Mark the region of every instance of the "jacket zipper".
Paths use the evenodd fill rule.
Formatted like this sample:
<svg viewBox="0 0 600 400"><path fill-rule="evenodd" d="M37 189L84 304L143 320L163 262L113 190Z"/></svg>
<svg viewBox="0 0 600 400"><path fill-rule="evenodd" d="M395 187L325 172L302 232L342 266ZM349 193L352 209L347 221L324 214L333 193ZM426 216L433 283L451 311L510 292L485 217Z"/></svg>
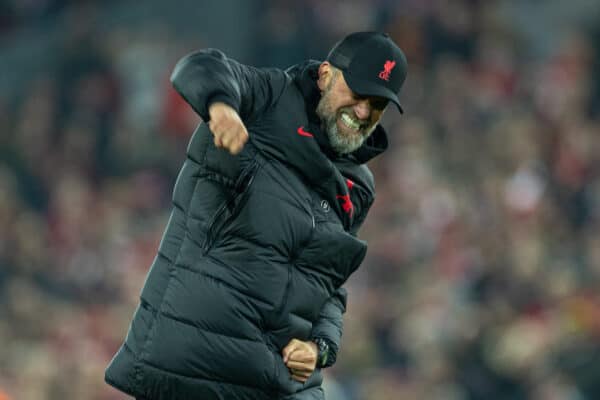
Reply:
<svg viewBox="0 0 600 400"><path fill-rule="evenodd" d="M284 293L281 302L275 315L280 315L284 308L288 300L291 285L292 281L293 270L295 267L293 262L290 262L288 268L287 280Z"/></svg>
<svg viewBox="0 0 600 400"><path fill-rule="evenodd" d="M228 221L223 221L219 222L223 213L232 206L236 199L240 199L238 203L232 211L231 215L228 219L234 218L237 213L244 205L249 190L254 180L258 162L253 161L242 174L239 178L234 189L236 194L229 199L220 206L211 219L208 228L204 245L202 250L204 255L210 250L218 233L226 223ZM243 187L242 189L238 187L247 179L250 174L250 177Z"/></svg>

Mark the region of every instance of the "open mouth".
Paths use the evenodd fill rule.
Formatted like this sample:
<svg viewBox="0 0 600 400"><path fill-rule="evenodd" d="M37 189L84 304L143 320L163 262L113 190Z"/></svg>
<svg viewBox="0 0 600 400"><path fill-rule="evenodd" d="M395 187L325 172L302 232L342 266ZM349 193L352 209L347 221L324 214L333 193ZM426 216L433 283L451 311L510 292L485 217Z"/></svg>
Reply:
<svg viewBox="0 0 600 400"><path fill-rule="evenodd" d="M342 112L340 118L341 122L348 128L352 130L357 132L362 128L363 128L365 124L353 118L345 112Z"/></svg>

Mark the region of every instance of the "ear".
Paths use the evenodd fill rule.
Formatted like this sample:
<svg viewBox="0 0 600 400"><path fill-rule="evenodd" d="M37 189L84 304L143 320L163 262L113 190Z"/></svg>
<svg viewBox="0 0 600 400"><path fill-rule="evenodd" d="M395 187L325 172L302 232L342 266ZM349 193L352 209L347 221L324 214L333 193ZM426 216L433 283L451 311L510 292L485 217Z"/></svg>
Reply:
<svg viewBox="0 0 600 400"><path fill-rule="evenodd" d="M317 84L320 90L322 91L326 89L332 77L333 73L331 64L327 61L323 61L320 65L318 69L318 77Z"/></svg>

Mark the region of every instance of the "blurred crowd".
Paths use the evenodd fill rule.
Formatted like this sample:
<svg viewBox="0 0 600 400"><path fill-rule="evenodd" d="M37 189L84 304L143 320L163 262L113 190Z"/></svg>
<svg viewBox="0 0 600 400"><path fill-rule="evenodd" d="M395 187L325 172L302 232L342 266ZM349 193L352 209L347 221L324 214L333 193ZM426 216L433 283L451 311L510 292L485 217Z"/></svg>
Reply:
<svg viewBox="0 0 600 400"><path fill-rule="evenodd" d="M554 41L551 50L532 57L535 41L527 41L501 1L379 1L357 0L341 2L260 0L255 47L242 62L283 67L307 58L324 59L327 49L348 31L372 29L387 31L406 52L410 67L402 98L406 114L388 113L383 122L390 134L391 150L370 164L376 177L378 196L360 236L370 244L367 259L347 284L350 293L341 353L335 366L326 372L328 400L422 399L427 400L584 400L600 398L600 77L600 32L592 26L577 25ZM152 26L95 35L88 9L61 28L69 31L53 68L30 80L17 97L0 95L0 400L76 399L115 400L128 398L103 383L104 368L122 341L170 211L171 190L189 138L199 119L168 85L173 64L189 50L212 43L210 37L200 37L195 44ZM75 1L0 1L0 9L28 11L0 18L0 42L24 27L76 6Z"/></svg>

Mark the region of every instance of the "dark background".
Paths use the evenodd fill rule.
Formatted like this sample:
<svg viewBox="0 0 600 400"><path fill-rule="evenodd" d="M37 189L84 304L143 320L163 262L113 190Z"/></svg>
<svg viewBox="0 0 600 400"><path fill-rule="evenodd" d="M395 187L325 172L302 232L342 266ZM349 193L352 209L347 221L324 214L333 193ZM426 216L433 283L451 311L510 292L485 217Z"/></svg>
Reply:
<svg viewBox="0 0 600 400"><path fill-rule="evenodd" d="M147 270L152 261L169 212L171 191L190 134L199 120L169 86L168 78L176 60L198 47L217 47L245 64L286 67L307 58L323 59L331 45L351 31L373 29L387 31L405 51L410 64L407 82L401 95L406 113L387 112L383 122L391 134L391 150L370 164L377 181L378 197L360 235L370 243L365 263L348 283L350 295L342 350L335 367L327 371L328 400L438 399L443 400L586 400L600 397L600 3L586 0L516 1L438 0L156 1L0 0L0 400L115 400L127 398L103 383L103 370L124 337Z"/></svg>

